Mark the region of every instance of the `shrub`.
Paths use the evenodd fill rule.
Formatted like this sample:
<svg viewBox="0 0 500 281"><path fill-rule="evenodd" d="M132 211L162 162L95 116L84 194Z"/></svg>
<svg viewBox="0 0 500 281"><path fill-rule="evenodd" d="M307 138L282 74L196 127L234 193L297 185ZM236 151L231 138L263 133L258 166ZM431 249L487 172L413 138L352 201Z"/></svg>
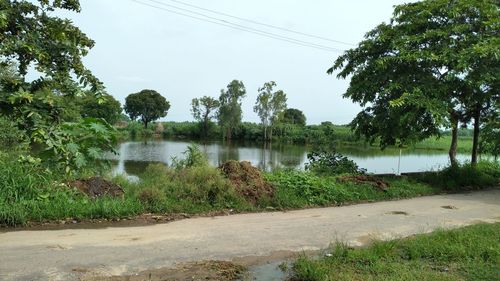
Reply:
<svg viewBox="0 0 500 281"><path fill-rule="evenodd" d="M418 178L425 182L444 189L449 190L477 189L500 184L500 164L493 162L481 162L475 167L468 163L462 165L450 166L438 172L428 172Z"/></svg>
<svg viewBox="0 0 500 281"><path fill-rule="evenodd" d="M0 150L7 150L11 151L16 149L22 145L26 141L25 132L24 132L18 128L16 123L4 117L0 117Z"/></svg>
<svg viewBox="0 0 500 281"><path fill-rule="evenodd" d="M364 169L360 169L355 162L349 159L341 154L334 151L313 151L307 155L308 161L309 161L306 165L306 169L319 175L335 175L347 173L350 174L363 174L367 171Z"/></svg>
<svg viewBox="0 0 500 281"><path fill-rule="evenodd" d="M158 189L148 187L139 191L138 195L137 196L140 202L144 204L145 208L150 212L161 212L161 211L165 206L166 202L166 198L165 193L161 191Z"/></svg>
<svg viewBox="0 0 500 281"><path fill-rule="evenodd" d="M174 157L172 159L172 167L176 168L177 169L181 169L191 167L207 166L208 164L208 160L205 154L200 150L199 146L193 143L191 143L183 153L184 156L185 154L185 159L178 159Z"/></svg>
<svg viewBox="0 0 500 281"><path fill-rule="evenodd" d="M139 193L142 188L150 188L158 190L164 193L170 205L163 208L163 211L192 212L201 212L216 209L220 209L240 207L244 209L247 205L241 197L237 195L234 188L229 181L221 173L218 169L207 165L187 167L180 169L174 169L161 164L153 164L148 166L142 178L143 179L136 188Z"/></svg>

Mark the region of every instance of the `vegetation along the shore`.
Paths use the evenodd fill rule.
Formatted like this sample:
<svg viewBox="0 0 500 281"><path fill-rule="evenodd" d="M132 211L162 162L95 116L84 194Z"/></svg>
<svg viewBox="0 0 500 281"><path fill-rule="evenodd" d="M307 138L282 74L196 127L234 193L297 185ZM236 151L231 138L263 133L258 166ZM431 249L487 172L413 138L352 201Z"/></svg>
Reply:
<svg viewBox="0 0 500 281"><path fill-rule="evenodd" d="M373 241L368 247L354 248L342 243L333 244L319 259L303 256L295 261L290 270L292 276L290 280L315 281L340 280L390 280L394 281L429 280L498 280L500 257L500 223L494 224L481 224L453 230L439 230L432 233L413 236L408 238L389 241Z"/></svg>
<svg viewBox="0 0 500 281"><path fill-rule="evenodd" d="M120 196L92 196L89 190L101 188L100 183L81 188L74 182L77 175L48 170L40 162L21 161L11 153L2 152L0 160L0 178L3 183L0 187L0 224L6 226L20 226L28 223L64 220L77 220L129 218L145 213L163 215L182 214L235 213L239 212L292 209L319 206L335 206L360 202L406 198L418 196L485 188L497 185L500 177L500 166L494 163L482 162L475 169L468 164L449 168L437 173L422 174L418 176L396 176L376 177L365 174L348 160L335 161L341 156L330 153L319 154L307 171L285 170L263 173L246 162L231 161L219 168L208 165L204 156L195 145L187 150L185 159L177 159L171 167L161 164L151 164L138 182L131 182L119 176L110 179L110 184L116 184L124 189ZM96 172L88 171L89 175Z"/></svg>

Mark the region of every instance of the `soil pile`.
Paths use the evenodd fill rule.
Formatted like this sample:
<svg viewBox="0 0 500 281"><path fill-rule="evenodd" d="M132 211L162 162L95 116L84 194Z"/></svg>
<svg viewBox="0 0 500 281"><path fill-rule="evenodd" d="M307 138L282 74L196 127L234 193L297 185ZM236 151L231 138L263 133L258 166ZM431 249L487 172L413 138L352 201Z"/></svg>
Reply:
<svg viewBox="0 0 500 281"><path fill-rule="evenodd" d="M123 188L112 182L106 180L100 177L92 177L88 179L80 179L72 181L68 183L69 186L77 189L81 192L87 195L92 198L102 197L103 196L120 197L124 197L124 192Z"/></svg>
<svg viewBox="0 0 500 281"><path fill-rule="evenodd" d="M382 191L386 191L389 187L389 184L383 180L383 179L371 176L365 175L354 175L350 176L342 176L337 178L338 181L343 182L353 182L359 184L368 184Z"/></svg>
<svg viewBox="0 0 500 281"><path fill-rule="evenodd" d="M230 160L219 167L225 175L235 187L238 193L242 195L246 200L253 203L257 202L260 198L273 196L274 192L272 185L267 182L263 177L261 171L257 168L252 166L250 162L244 161L239 162L234 160Z"/></svg>

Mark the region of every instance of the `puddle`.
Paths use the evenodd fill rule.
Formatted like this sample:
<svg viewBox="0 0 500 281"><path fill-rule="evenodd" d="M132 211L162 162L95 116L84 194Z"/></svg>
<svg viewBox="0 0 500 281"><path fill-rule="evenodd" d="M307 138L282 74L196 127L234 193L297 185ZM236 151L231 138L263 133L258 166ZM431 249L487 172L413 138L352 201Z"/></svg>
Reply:
<svg viewBox="0 0 500 281"><path fill-rule="evenodd" d="M406 215L404 216L410 215L406 212L402 211L392 211L385 214L398 215Z"/></svg>
<svg viewBox="0 0 500 281"><path fill-rule="evenodd" d="M280 264L287 261L279 260L281 261L275 261L260 265L249 267L247 276L240 281L260 280L273 281L282 281L286 280L287 274L280 269Z"/></svg>

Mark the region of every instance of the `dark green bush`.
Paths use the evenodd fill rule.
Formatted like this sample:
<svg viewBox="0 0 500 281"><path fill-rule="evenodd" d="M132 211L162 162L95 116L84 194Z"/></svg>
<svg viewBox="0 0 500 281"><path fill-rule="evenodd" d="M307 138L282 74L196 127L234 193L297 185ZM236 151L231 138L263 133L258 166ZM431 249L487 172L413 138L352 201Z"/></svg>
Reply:
<svg viewBox="0 0 500 281"><path fill-rule="evenodd" d="M19 148L22 144L26 142L26 137L25 132L19 129L16 123L5 117L0 116L0 150L11 151Z"/></svg>
<svg viewBox="0 0 500 281"><path fill-rule="evenodd" d="M333 150L328 151L315 151L308 153L307 157L309 162L307 163L305 168L310 171L319 175L337 175L346 173L349 174L363 174L367 171L364 169L360 169L355 162L346 157L339 153Z"/></svg>

